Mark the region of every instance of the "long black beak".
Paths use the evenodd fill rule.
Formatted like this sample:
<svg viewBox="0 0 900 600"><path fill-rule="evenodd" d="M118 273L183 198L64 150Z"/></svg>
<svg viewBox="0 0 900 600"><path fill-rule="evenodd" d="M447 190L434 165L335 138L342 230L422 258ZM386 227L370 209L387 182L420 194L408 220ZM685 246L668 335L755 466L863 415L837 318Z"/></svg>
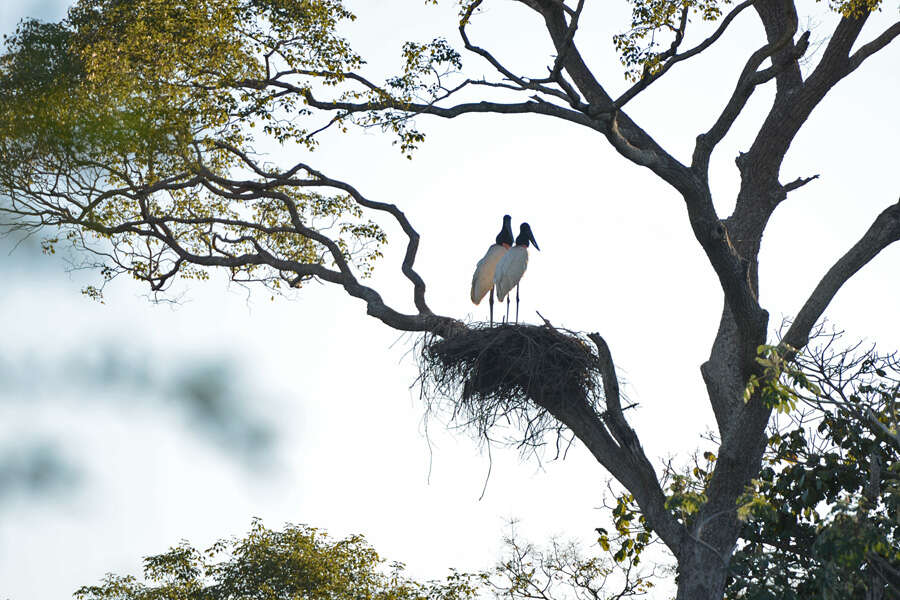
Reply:
<svg viewBox="0 0 900 600"><path fill-rule="evenodd" d="M537 250L541 250L540 249L535 239L534 240L533 232L532 234L529 230L529 235L530 241L534 246Z"/></svg>

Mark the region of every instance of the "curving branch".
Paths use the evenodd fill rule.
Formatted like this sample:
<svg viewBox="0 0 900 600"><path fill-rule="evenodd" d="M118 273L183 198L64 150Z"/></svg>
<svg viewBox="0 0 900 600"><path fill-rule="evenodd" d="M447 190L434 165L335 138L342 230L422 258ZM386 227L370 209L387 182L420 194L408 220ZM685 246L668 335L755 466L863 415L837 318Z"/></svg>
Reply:
<svg viewBox="0 0 900 600"><path fill-rule="evenodd" d="M207 180L242 189L271 189L281 187L325 187L344 190L362 207L387 213L396 221L408 238L407 247L401 267L403 274L413 285L414 304L421 315L428 316L434 314L425 301L426 284L414 267L419 245L420 237L405 215L396 205L371 200L362 195L355 187L343 181L331 178L304 163L297 163L292 167L281 173L265 170L244 152L230 144L223 142L216 142L215 146L224 149L238 157L244 165L262 178L263 182L246 180L241 182L215 175L210 169L202 169L202 174ZM317 238L317 232L304 227L293 203L286 199L295 230L329 247L342 272L352 278L352 274L338 247L327 245L330 240ZM295 179L296 174L302 170L310 175L312 179ZM230 196L227 192L213 190L219 195Z"/></svg>
<svg viewBox="0 0 900 600"><path fill-rule="evenodd" d="M368 199L350 184L329 177L302 162L282 171L263 167L249 154L222 141L213 146L240 160L240 166L257 176L253 179L239 178L220 173L206 165L198 147L192 169L145 185L125 168L120 174L125 187L110 189L102 182L108 181L108 171L87 176L87 165L48 165L44 175L7 181L10 202L0 207L0 217L21 229L50 226L76 232L71 239L106 262L103 271L106 281L122 271L149 283L153 291L163 291L177 274L190 267L216 267L230 270L235 281L262 281L277 288L279 280L295 287L312 278L341 286L348 294L366 302L368 314L401 331L428 331L445 337L465 329L464 323L436 314L427 306L424 281L414 267L420 237L403 212L393 205ZM401 270L412 285L417 314L405 314L389 306L374 288L361 282L350 260L359 252L347 244L365 244L365 237L345 242L327 230L344 231L340 213L304 213L291 189L314 189L318 188L345 191L353 202L365 209L386 213L396 221L408 239ZM179 200L177 194L196 194L205 189L220 207L213 212ZM101 240L88 240L78 229L95 233Z"/></svg>
<svg viewBox="0 0 900 600"><path fill-rule="evenodd" d="M303 167L311 174L317 178L319 183L310 185L322 185L344 190L362 206L390 214L397 222L408 238L407 246L401 268L404 275L414 286L414 303L420 314L427 316L434 314L428 306L425 300L425 293L426 285L422 277L415 271L414 266L420 239L418 232L414 229L405 215L396 205L367 199L354 187L348 183L330 178L319 172L308 167Z"/></svg>
<svg viewBox="0 0 900 600"><path fill-rule="evenodd" d="M295 89L302 94L309 105L320 110L345 111L349 114L392 109L401 110L412 115L420 114L436 116L449 119L468 114L477 113L520 114L541 114L558 118L595 129L599 129L599 125L583 113L544 101L536 100L514 103L509 103L485 101L464 103L448 107L442 107L432 104L405 102L394 99L365 102L326 101L316 98L310 90Z"/></svg>
<svg viewBox="0 0 900 600"><path fill-rule="evenodd" d="M782 343L800 351L809 341L810 333L828 305L843 285L856 273L885 248L900 239L900 201L880 213L872 225L857 243L830 268L800 310L784 337Z"/></svg>
<svg viewBox="0 0 900 600"><path fill-rule="evenodd" d="M332 240L316 231L304 226L291 200L283 194L272 194L285 202L290 212L292 224L296 232L327 247L340 270L341 278L339 282L351 295L367 301L369 314L398 329L410 331L431 331L437 333L435 327L445 335L463 325L454 320L435 315L428 306L425 299L426 283L414 268L420 237L403 212L396 205L371 200L362 195L355 187L343 181L331 178L304 163L298 163L283 173L266 171L244 153L232 147L228 149L238 155L245 165L264 178L266 188L281 187L294 187L309 188L324 187L344 190L361 206L386 213L392 216L408 238L406 251L401 266L402 273L413 285L413 299L419 315L404 315L386 306L381 297L375 290L360 283L345 260L339 246ZM233 181L217 176L207 170L202 173L211 180L224 184L234 185ZM302 170L312 178L296 179L293 175ZM254 182L244 181L237 184L242 187L259 185Z"/></svg>
<svg viewBox="0 0 900 600"><path fill-rule="evenodd" d="M850 58L848 66L848 73L853 71L859 66L869 57L885 47L900 35L900 20L892 25L876 38L860 47Z"/></svg>

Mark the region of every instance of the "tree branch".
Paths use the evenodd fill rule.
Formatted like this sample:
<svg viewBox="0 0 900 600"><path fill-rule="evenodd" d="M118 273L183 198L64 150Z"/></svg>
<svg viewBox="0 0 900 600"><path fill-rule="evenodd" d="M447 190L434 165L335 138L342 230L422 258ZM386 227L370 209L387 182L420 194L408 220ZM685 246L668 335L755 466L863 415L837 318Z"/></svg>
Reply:
<svg viewBox="0 0 900 600"><path fill-rule="evenodd" d="M843 17L839 22L825 49L821 60L809 77L804 85L807 96L805 104L807 111L811 111L831 87L841 79L851 72L849 53L853 45L857 40L870 13L865 12L858 16Z"/></svg>
<svg viewBox="0 0 900 600"><path fill-rule="evenodd" d="M848 68L848 73L853 71L866 59L886 46L900 35L900 20L892 25L880 35L870 42L859 48L850 58Z"/></svg>
<svg viewBox="0 0 900 600"><path fill-rule="evenodd" d="M425 292L426 286L424 281L414 268L420 237L418 233L412 226L404 214L396 205L369 200L362 195L356 188L345 182L332 179L317 171L308 167L303 167L319 179L322 185L344 190L352 196L358 204L367 208L388 213L396 220L408 238L406 252L401 267L403 273L414 286L414 303L421 315L433 315L425 300Z"/></svg>
<svg viewBox="0 0 900 600"><path fill-rule="evenodd" d="M543 82L551 82L554 78L543 80L535 80L523 78L516 75L504 66L488 51L471 43L467 33L466 28L475 10L481 5L483 0L475 0L468 7L461 18L458 31L466 49L480 56L486 60L501 74L508 80L515 83L522 90L532 90L554 96L570 103L577 103L578 99L572 99L566 91L555 90L542 85ZM572 21L574 27L577 23L577 15L580 11L580 5L578 11ZM574 28L571 33L574 35Z"/></svg>
<svg viewBox="0 0 900 600"><path fill-rule="evenodd" d="M421 317L435 317L425 301L425 282L415 270L414 265L420 238L418 233L412 226L403 212L394 205L367 199L353 186L345 182L331 178L303 163L298 163L284 173L277 173L266 171L242 151L221 142L218 146L225 148L240 157L243 163L265 179L265 187L329 187L346 191L361 206L390 214L398 223L408 238L407 248L401 267L402 272L413 285L414 303ZM333 241L317 232L302 225L294 207L291 211L292 221L295 229L303 235L315 240L329 248L343 275L342 285L354 296L364 299L371 304L370 309L397 322L403 321L401 314L389 310L375 291L360 284L351 271L343 257L341 250ZM207 170L203 174L216 182L225 183L230 181ZM294 174L302 170L308 172L314 179L293 179ZM281 194L283 200L292 208L292 201ZM239 182L243 186L252 185L256 182Z"/></svg>
<svg viewBox="0 0 900 600"><path fill-rule="evenodd" d="M108 180L109 174L96 173L93 180L84 180L85 169L78 163L47 165L45 180L38 170L8 189L10 204L0 207L0 214L12 217L19 228L51 225L93 232L109 241L97 242L81 235L75 238L87 250L110 261L105 273L129 272L159 292L185 266L228 268L234 278L265 282L276 288L279 279L295 286L313 277L342 286L349 295L366 301L368 314L401 331L426 331L445 337L465 329L465 325L454 319L433 314L425 300L425 282L413 267L420 237L404 214L394 205L370 200L346 182L332 179L302 163L278 172L263 168L247 153L222 142L214 145L216 151L227 151L259 179L234 179L205 166L202 153L195 157L191 172L181 172L145 185L122 172L123 189L104 189L96 184ZM413 301L419 314L404 314L388 306L375 289L358 281L351 265L352 251L341 238L327 235L328 223L316 224L316 212L298 207L303 198L290 193L290 188L327 188L344 191L361 207L390 214L409 238L401 270L413 285ZM219 213L211 213L185 199L208 192L216 199ZM347 244L357 242L365 249L366 237L346 239ZM322 213L337 219L343 213ZM330 258L336 269L324 266Z"/></svg>
<svg viewBox="0 0 900 600"><path fill-rule="evenodd" d="M544 101L530 101L514 103L491 102L487 101L464 103L448 107L439 107L433 104L405 102L395 99L354 103L341 101L323 101L316 98L311 91L295 88L297 92L302 93L309 105L320 110L341 110L353 113L391 109L401 110L413 114L426 114L451 119L462 115L474 113L523 114L541 114L555 117L599 130L598 124L583 113Z"/></svg>
<svg viewBox="0 0 900 600"><path fill-rule="evenodd" d="M798 29L798 18L794 0L759 0L753 5L764 27L769 44L775 44L786 36L792 37ZM776 76L777 96L785 95L799 87L802 83L802 75L797 60L789 55L791 49L787 46L781 46L774 54L772 58L772 64L781 67Z"/></svg>
<svg viewBox="0 0 900 600"><path fill-rule="evenodd" d="M589 103L585 110L598 124L616 150L631 161L650 169L679 192L685 200L689 219L696 238L706 253L718 277L726 298L741 327L741 335L747 343L746 347L755 349L760 332L764 332L768 317L759 305L748 281L746 266L728 239L726 230L715 211L707 182L698 177L695 172L677 161L623 112L614 109L612 100L587 67L574 44L566 52L565 69ZM543 15L547 29L558 52L565 48L567 27L563 13L556 5L546 0L535 0L529 4Z"/></svg>
<svg viewBox="0 0 900 600"><path fill-rule="evenodd" d="M794 30L786 30L781 39L760 48L749 57L738 79L734 92L714 125L704 134L698 135L692 159L692 168L699 173L706 174L712 152L725 136L745 106L756 87L776 77L781 69L775 65L761 71L757 70L763 61L785 48L793 39ZM810 32L808 31L802 34L797 43L793 45L792 55L796 59L803 55L808 47Z"/></svg>
<svg viewBox="0 0 900 600"><path fill-rule="evenodd" d="M795 180L789 183L782 186L783 191L786 193L793 191L805 185L818 178L819 178L819 173L812 176L805 178L799 177Z"/></svg>
<svg viewBox="0 0 900 600"><path fill-rule="evenodd" d="M634 431L628 424L622 411L620 394L617 375L609 347L599 333L592 333L588 336L597 348L598 364L604 388L604 394L607 408L603 415L603 419L618 442L619 454L624 454L629 472L626 480L624 474L620 474L622 458L617 458L617 464L612 465L601 461L632 493L643 511L651 528L655 530L677 557L685 531L665 508L665 497L660 487L656 473L646 456Z"/></svg>
<svg viewBox="0 0 900 600"><path fill-rule="evenodd" d="M882 250L892 243L900 239L900 201L884 210L875 220L873 224L857 243L829 269L799 312L784 337L782 343L793 348L800 350L808 344L810 332L840 288L857 272L868 263Z"/></svg>
<svg viewBox="0 0 900 600"><path fill-rule="evenodd" d="M852 59L849 54L870 14L865 12L859 16L844 17L839 22L818 64L804 83L800 77L795 59L790 58L790 48L772 57L774 65L782 65L796 75L779 82L779 90L771 110L752 145L739 164L740 169L748 167L754 172L748 180L773 179L777 177L779 167L792 141L811 113L826 95L830 89L860 65L865 59L886 46L900 34L900 23L895 23L874 40L858 50ZM741 193L734 215L757 212L764 218L753 226L756 230L751 234L754 238L762 233L758 230L778 202L760 212L760 207L746 204ZM780 22L771 13L764 20L768 31L779 27ZM769 193L780 193L781 189L774 187ZM774 3L782 0L769 0Z"/></svg>
<svg viewBox="0 0 900 600"><path fill-rule="evenodd" d="M682 41L686 24L687 7L685 7L681 25L675 40L667 52L662 55L665 61L659 70L642 78L622 94L614 103L619 109L661 77L673 66L678 63L693 57L705 50L718 40L738 14L758 0L746 0L733 8L731 12L723 18L718 27L708 38L693 48L681 54L676 55L675 52Z"/></svg>

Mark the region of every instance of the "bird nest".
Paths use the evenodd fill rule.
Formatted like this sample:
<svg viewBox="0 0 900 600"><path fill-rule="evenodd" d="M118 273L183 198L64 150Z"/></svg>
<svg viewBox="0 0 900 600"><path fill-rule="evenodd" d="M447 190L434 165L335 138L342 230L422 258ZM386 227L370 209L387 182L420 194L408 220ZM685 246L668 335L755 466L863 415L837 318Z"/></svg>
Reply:
<svg viewBox="0 0 900 600"><path fill-rule="evenodd" d="M593 408L602 394L597 358L587 340L581 335L549 326L507 325L493 327L476 326L448 338L427 337L424 341L420 357L420 381L429 412L444 410L449 412L451 423L472 429L482 440L495 441L488 433L497 425L509 425L516 431L513 443L523 447L536 447L544 444L547 433L557 433L557 443L564 432L564 426L551 415L566 403L587 403Z"/></svg>

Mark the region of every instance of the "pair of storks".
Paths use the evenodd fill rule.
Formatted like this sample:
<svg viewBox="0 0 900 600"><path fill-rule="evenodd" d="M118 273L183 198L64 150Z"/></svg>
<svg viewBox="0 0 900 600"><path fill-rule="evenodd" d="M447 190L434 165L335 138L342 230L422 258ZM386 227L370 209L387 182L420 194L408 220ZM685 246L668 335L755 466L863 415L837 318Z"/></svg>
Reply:
<svg viewBox="0 0 900 600"><path fill-rule="evenodd" d="M527 267L528 259L528 247L531 243L539 250L528 223L521 223L519 235L513 240L510 215L504 215L501 231L482 259L478 263L472 278L471 299L477 306L489 291L490 317L491 325L493 325L493 307L495 290L499 302L507 301L506 322L508 322L510 301L508 295L512 288L516 287L516 322L518 322L519 302L519 283ZM511 247L514 240L516 245Z"/></svg>

